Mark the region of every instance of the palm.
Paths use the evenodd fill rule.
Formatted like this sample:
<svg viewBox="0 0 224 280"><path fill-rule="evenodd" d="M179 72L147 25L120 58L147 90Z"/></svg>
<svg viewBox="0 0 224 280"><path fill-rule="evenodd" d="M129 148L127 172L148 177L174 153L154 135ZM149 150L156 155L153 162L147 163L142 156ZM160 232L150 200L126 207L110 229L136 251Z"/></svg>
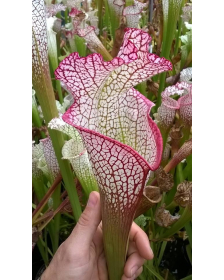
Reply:
<svg viewBox="0 0 224 280"><path fill-rule="evenodd" d="M90 261L92 269L93 269L89 279L94 280L108 280L108 276L106 262L103 246L103 239L102 230L101 226L99 226L93 239L93 241L90 247Z"/></svg>

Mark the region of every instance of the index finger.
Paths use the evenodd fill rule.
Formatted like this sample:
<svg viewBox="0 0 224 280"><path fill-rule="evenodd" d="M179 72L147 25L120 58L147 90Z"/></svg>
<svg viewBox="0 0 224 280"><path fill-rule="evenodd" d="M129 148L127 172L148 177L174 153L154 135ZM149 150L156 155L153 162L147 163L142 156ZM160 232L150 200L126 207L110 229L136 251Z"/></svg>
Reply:
<svg viewBox="0 0 224 280"><path fill-rule="evenodd" d="M135 242L139 255L145 259L149 260L153 259L154 255L150 246L149 240L147 235L146 234L138 225L133 222L130 232L130 234L129 236L131 241Z"/></svg>

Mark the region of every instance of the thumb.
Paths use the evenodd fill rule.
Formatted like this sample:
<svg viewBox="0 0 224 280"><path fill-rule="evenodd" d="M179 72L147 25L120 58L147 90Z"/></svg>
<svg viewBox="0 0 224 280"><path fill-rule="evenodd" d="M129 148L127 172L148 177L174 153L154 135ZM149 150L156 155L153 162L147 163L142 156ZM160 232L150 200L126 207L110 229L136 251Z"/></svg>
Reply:
<svg viewBox="0 0 224 280"><path fill-rule="evenodd" d="M94 192L91 192L88 200L87 205L84 211L81 215L78 222L70 236L72 240L76 245L76 247L79 246L84 250L86 249L88 250L92 241L98 226L100 224L101 218L100 200L100 196L98 192L92 191Z"/></svg>

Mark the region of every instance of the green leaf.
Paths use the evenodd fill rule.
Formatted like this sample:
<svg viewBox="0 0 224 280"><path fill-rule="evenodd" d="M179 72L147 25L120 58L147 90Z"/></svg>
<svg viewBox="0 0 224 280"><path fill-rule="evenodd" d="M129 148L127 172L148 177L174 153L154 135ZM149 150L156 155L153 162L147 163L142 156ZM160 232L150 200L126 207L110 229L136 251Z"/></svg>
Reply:
<svg viewBox="0 0 224 280"><path fill-rule="evenodd" d="M175 36L175 33L179 16L180 9L183 0L164 0L162 1L163 7L163 40L161 56L165 57L165 58L169 59L172 43ZM156 106L157 110L161 103L161 93L164 89L165 85L166 73L162 73L160 76L160 83L158 95L158 98Z"/></svg>
<svg viewBox="0 0 224 280"><path fill-rule="evenodd" d="M189 243L186 247L186 250L189 260L191 263L192 265L192 252L190 244Z"/></svg>
<svg viewBox="0 0 224 280"><path fill-rule="evenodd" d="M190 222L186 224L185 227L188 237L191 249L192 247L192 226L191 222Z"/></svg>
<svg viewBox="0 0 224 280"><path fill-rule="evenodd" d="M77 35L75 35L75 42L76 50L79 54L82 57L86 56L86 47L85 40L81 37L80 37Z"/></svg>
<svg viewBox="0 0 224 280"><path fill-rule="evenodd" d="M160 280L164 280L164 278L159 274L151 267L150 267L146 264L144 264L144 268L145 266L147 270L155 276L156 276L156 278Z"/></svg>
<svg viewBox="0 0 224 280"><path fill-rule="evenodd" d="M184 179L189 179L187 180L192 181L192 155L189 155L186 160L187 164L183 171L183 175Z"/></svg>
<svg viewBox="0 0 224 280"><path fill-rule="evenodd" d="M135 223L140 227L141 227L143 230L146 225L148 219L149 221L149 217L147 217L142 214L143 215L141 215L135 219Z"/></svg>
<svg viewBox="0 0 224 280"><path fill-rule="evenodd" d="M158 259L158 263L159 265L161 261L165 250L166 249L167 241L163 241L162 244L159 255Z"/></svg>
<svg viewBox="0 0 224 280"><path fill-rule="evenodd" d="M182 280L191 280L192 279L192 275L190 275L186 277L181 279Z"/></svg>

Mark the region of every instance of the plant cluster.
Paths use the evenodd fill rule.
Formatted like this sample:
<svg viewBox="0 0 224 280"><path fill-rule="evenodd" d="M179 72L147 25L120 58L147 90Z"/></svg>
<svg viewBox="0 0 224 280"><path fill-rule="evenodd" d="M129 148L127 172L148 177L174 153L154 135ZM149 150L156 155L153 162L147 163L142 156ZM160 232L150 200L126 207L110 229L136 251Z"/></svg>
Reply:
<svg viewBox="0 0 224 280"><path fill-rule="evenodd" d="M147 233L154 253L154 259L146 263L139 279L175 279L170 269L162 268L161 264L167 245L177 239L186 241L185 250L190 263L191 262L192 170L192 48L191 40L192 30L192 1L180 0L158 0L147 2L136 0L95 0L91 1L73 0L56 1L32 0L32 67L33 78L32 101L32 161L33 209L32 218L33 248L37 246L46 266L60 244L69 234L81 215L91 191L99 191L101 196L104 245L110 280L121 279L126 257L126 251L129 233L133 220ZM189 271L185 279L192 279Z"/></svg>

